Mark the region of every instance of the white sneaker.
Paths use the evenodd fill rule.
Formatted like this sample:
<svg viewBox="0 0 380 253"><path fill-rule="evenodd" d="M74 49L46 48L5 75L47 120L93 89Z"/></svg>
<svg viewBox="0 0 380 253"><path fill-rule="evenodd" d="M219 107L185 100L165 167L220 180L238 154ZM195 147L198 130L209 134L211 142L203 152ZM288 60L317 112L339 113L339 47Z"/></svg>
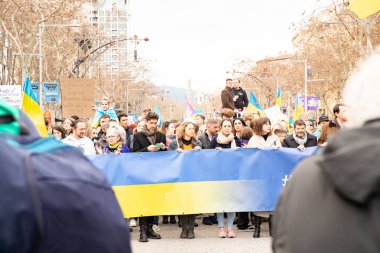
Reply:
<svg viewBox="0 0 380 253"><path fill-rule="evenodd" d="M154 232L158 233L156 232L160 231L160 229L159 225L153 225L152 228L154 231Z"/></svg>
<svg viewBox="0 0 380 253"><path fill-rule="evenodd" d="M134 219L130 219L129 226L132 227L136 227L137 225L136 220Z"/></svg>

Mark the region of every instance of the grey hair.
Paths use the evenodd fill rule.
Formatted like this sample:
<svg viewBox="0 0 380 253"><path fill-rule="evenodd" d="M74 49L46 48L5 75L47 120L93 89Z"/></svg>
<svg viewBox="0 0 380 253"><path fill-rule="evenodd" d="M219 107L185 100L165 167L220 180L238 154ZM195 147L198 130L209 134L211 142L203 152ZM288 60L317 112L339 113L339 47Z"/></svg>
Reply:
<svg viewBox="0 0 380 253"><path fill-rule="evenodd" d="M122 127L118 125L111 125L107 131L106 136L110 135L119 136L123 145L124 144L126 143L126 132L123 127Z"/></svg>
<svg viewBox="0 0 380 253"><path fill-rule="evenodd" d="M379 69L380 65L380 54L374 54L360 64L354 73L350 77L343 91L343 96L344 102L347 107L347 126L352 128L362 126L365 122L373 119L380 118L380 73Z"/></svg>

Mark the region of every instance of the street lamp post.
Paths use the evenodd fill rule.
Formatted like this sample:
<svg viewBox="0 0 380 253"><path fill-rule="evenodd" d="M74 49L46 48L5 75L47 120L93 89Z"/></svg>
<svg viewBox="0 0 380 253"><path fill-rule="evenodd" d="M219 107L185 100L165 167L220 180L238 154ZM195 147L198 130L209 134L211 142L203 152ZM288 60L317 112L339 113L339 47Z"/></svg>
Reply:
<svg viewBox="0 0 380 253"><path fill-rule="evenodd" d="M39 87L40 99L39 104L40 108L43 108L43 102L42 83L42 57L43 57L42 53L43 48L42 47L42 39L43 29L47 27L56 27L60 28L65 27L80 27L80 25L78 24L51 24L45 25L43 22L38 24L39 36L39 60Z"/></svg>

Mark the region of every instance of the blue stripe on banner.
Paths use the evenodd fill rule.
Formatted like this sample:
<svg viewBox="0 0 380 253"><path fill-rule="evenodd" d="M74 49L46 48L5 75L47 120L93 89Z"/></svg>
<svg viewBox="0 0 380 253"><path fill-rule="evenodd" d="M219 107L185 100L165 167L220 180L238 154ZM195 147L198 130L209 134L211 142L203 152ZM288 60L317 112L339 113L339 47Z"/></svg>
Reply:
<svg viewBox="0 0 380 253"><path fill-rule="evenodd" d="M117 156L111 155L102 155L92 158L92 162L105 173L112 186L137 185L188 182L217 181L242 180L266 180L276 177L279 181L289 175L300 160L313 154L319 149L314 147L301 152L296 149L284 148L277 150L270 150L242 149L235 151L229 149L221 150L186 151L181 154L176 151L161 152L153 153L134 153L122 154Z"/></svg>

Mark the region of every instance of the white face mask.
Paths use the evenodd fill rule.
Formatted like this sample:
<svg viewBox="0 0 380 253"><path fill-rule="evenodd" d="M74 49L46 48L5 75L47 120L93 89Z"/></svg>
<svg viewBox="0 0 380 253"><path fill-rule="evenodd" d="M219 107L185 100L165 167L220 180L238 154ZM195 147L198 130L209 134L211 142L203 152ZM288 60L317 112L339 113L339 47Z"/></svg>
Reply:
<svg viewBox="0 0 380 253"><path fill-rule="evenodd" d="M55 136L53 137L57 140L62 140L61 136Z"/></svg>

